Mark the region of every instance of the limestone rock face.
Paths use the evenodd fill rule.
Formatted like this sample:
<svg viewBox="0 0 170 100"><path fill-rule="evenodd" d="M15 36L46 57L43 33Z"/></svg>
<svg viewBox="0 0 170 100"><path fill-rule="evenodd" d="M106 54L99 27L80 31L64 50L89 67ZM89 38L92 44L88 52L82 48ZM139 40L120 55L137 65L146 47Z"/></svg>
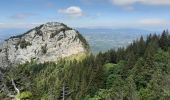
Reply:
<svg viewBox="0 0 170 100"><path fill-rule="evenodd" d="M11 66L17 65L18 64L22 64L26 62L30 62L31 60L35 60L39 63L41 63L51 61L57 61L62 58L70 56L75 54L84 53L88 52L89 46L85 39L82 36L79 32L73 29L68 27L65 25L61 23L55 22L48 22L48 23L38 26L21 35L12 37L6 40L0 48L0 68L5 68Z"/></svg>

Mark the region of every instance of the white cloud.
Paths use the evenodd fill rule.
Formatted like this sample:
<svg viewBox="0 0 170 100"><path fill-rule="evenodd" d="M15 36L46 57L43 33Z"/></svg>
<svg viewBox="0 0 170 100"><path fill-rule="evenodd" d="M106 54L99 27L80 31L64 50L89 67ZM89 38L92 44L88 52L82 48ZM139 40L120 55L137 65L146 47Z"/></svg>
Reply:
<svg viewBox="0 0 170 100"><path fill-rule="evenodd" d="M155 18L149 18L147 19L143 19L139 21L139 24L149 26L158 26L167 25L168 21L167 21L163 19Z"/></svg>
<svg viewBox="0 0 170 100"><path fill-rule="evenodd" d="M126 5L130 5L136 2L137 1L139 0L111 0L111 2L115 5L125 6Z"/></svg>
<svg viewBox="0 0 170 100"><path fill-rule="evenodd" d="M80 7L76 6L72 6L70 7L69 7L65 9L59 9L58 12L61 13L65 14L72 17L79 17L83 15L82 10Z"/></svg>
<svg viewBox="0 0 170 100"><path fill-rule="evenodd" d="M140 3L151 5L170 5L170 0L139 0L142 2Z"/></svg>
<svg viewBox="0 0 170 100"><path fill-rule="evenodd" d="M111 2L115 5L123 6L132 5L136 3L138 3L148 5L170 5L170 0L111 0Z"/></svg>

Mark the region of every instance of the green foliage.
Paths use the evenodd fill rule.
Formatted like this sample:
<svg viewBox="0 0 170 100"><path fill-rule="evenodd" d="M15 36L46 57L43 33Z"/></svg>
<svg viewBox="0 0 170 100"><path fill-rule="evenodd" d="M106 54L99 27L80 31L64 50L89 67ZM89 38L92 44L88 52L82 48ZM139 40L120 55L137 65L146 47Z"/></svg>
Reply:
<svg viewBox="0 0 170 100"><path fill-rule="evenodd" d="M21 40L19 44L20 44L20 48L24 49L25 48L28 46L33 45L29 42L25 41L25 39L23 40Z"/></svg>
<svg viewBox="0 0 170 100"><path fill-rule="evenodd" d="M81 41L82 41L84 47L88 50L89 50L89 45L85 38L77 31L77 36L80 40Z"/></svg>
<svg viewBox="0 0 170 100"><path fill-rule="evenodd" d="M31 99L32 95L32 93L28 91L24 91L26 92L23 92L17 95L16 97L22 100L29 99Z"/></svg>
<svg viewBox="0 0 170 100"><path fill-rule="evenodd" d="M104 66L106 73L110 72L108 71L110 70L117 64L110 63L106 63Z"/></svg>
<svg viewBox="0 0 170 100"><path fill-rule="evenodd" d="M41 46L42 53L45 54L47 53L47 44L43 45L45 46Z"/></svg>
<svg viewBox="0 0 170 100"><path fill-rule="evenodd" d="M7 75L5 83L10 85L10 78L12 77L21 91L29 91L32 93L32 97L29 93L24 93L22 97L31 97L35 100L40 100L38 99L47 100L61 100L63 91L62 90L63 86L65 86L66 93L65 100L169 100L170 96L170 80L169 82L170 74L170 50L167 44L170 41L166 38L170 36L166 33L166 35L164 31L161 37L155 34L147 37L146 42L142 36L139 40L135 41L126 48L120 48L117 50L110 50L104 53L100 53L95 56L93 54L84 56L80 55L76 57L72 56L56 63L49 62L42 64L37 64L33 62L20 65L16 68L11 68ZM3 97L4 95L0 93L0 97ZM9 85L10 89L13 86Z"/></svg>
<svg viewBox="0 0 170 100"><path fill-rule="evenodd" d="M81 61L87 57L87 55L90 55L87 53L77 53L79 54L75 54L68 57L65 57L64 60L71 61L78 60L76 61Z"/></svg>
<svg viewBox="0 0 170 100"><path fill-rule="evenodd" d="M65 29L61 29L61 30L55 32L50 35L50 38L53 38L63 30ZM59 40L58 39L58 41L59 41Z"/></svg>
<svg viewBox="0 0 170 100"><path fill-rule="evenodd" d="M62 39L64 37L65 37L65 31L68 30L72 29L67 27L66 29L64 28L61 29L55 32L50 35L50 38L54 38L55 36L61 32L63 32L64 36L62 36L58 38L58 41Z"/></svg>
<svg viewBox="0 0 170 100"><path fill-rule="evenodd" d="M169 42L168 44L169 40L169 38L168 31L164 31L162 34L162 35L159 42L160 44L160 46L163 50L167 51L168 49Z"/></svg>

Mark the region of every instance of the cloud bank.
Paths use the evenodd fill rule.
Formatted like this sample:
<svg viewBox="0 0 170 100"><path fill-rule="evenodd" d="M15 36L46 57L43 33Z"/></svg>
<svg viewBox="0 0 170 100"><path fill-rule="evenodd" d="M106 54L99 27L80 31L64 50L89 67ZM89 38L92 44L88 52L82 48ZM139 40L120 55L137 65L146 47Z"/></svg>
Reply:
<svg viewBox="0 0 170 100"><path fill-rule="evenodd" d="M140 24L147 26L149 25L153 26L166 25L170 22L163 19L155 18L149 18L147 19L143 19L139 21L139 25Z"/></svg>
<svg viewBox="0 0 170 100"><path fill-rule="evenodd" d="M65 14L72 17L79 17L83 15L82 10L80 7L76 6L72 6L70 7L69 7L65 9L59 9L58 12L61 13Z"/></svg>
<svg viewBox="0 0 170 100"><path fill-rule="evenodd" d="M123 6L132 5L136 3L147 5L170 5L170 0L111 0L111 2L115 5Z"/></svg>

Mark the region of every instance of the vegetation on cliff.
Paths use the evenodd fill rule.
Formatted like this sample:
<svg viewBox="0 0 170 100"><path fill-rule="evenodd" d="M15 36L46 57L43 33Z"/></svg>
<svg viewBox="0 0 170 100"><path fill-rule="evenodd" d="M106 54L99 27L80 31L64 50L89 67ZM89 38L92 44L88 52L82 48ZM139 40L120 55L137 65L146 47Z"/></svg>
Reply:
<svg viewBox="0 0 170 100"><path fill-rule="evenodd" d="M80 60L60 60L57 64L52 62L47 62L43 64L37 64L33 61L30 63L26 63L15 68L9 70L6 74L3 83L8 85L8 90L12 93L16 94L12 84L11 83L11 79L13 79L15 83L21 94L17 97L26 97L22 100L28 99L37 100L59 100L64 98L64 100L168 100L170 97L170 80L169 82L170 74L170 36L168 31L164 31L161 36L156 34L150 35L144 40L142 36L140 39L135 41L131 44L125 48L120 48L117 50L110 50L106 52L97 54L96 56L92 55L88 55ZM3 92L0 93L0 98L6 98L6 94ZM27 96L21 96L25 94Z"/></svg>

